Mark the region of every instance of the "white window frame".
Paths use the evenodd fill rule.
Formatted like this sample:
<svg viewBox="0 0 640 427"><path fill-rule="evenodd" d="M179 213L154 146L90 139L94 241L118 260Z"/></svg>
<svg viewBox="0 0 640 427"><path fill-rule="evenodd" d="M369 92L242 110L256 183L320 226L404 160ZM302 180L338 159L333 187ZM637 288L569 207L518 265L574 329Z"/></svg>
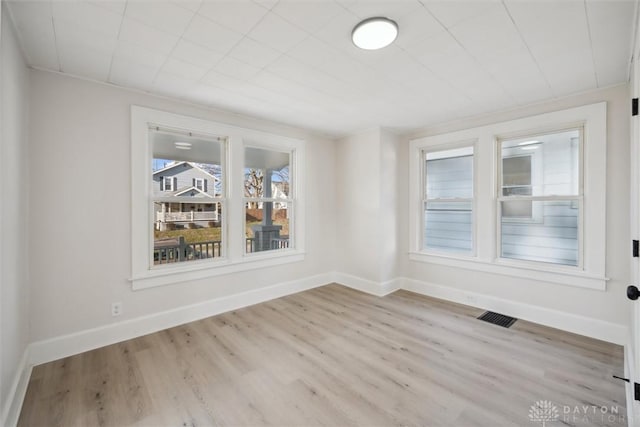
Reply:
<svg viewBox="0 0 640 427"><path fill-rule="evenodd" d="M414 139L410 141L410 157L409 256L410 260L545 282L606 291L607 278L605 268L606 242L606 190L607 110L606 101L574 108L462 130L450 133ZM497 205L498 197L498 141L552 131L582 127L582 180L584 200L582 208L581 235L582 265L577 267L499 258L499 234ZM475 256L471 257L452 254L435 254L422 251L421 240L422 171L420 163L424 149L440 146L445 149L463 141L477 140L474 150L474 191Z"/></svg>
<svg viewBox="0 0 640 427"><path fill-rule="evenodd" d="M421 151L422 155L422 160L420 165L422 205L423 211L419 219L420 223L419 228L421 230L419 247L423 253L427 253L457 256L462 257L475 257L476 253L476 217L475 219L476 208L475 204L476 158L475 153L476 149L475 145L476 141L464 141L462 142L448 144L445 146L440 145L423 147ZM471 251L467 253L463 252L458 253L446 251L440 251L430 248L426 248L424 239L425 231L424 208L429 201L436 202L471 202L472 208L472 212L471 216L472 220L472 247ZM453 150L458 149L463 149L466 148L473 148L472 177L473 181L472 186L473 189L471 198L435 199L429 199L426 187L427 181L426 170L427 154Z"/></svg>
<svg viewBox="0 0 640 427"><path fill-rule="evenodd" d="M288 137L137 106L131 106L131 179L132 227L131 234L132 268L130 280L135 290L201 279L225 274L301 261L305 258L305 236L304 167L295 167L295 180L298 193L294 202L296 247L286 251L267 251L247 258L244 253L244 236L245 230L243 181L244 151L245 143L269 146L276 150L294 150L294 164L305 164L305 141ZM152 147L149 139L150 125L198 134L224 136L227 140L223 170L225 174L222 199L226 201L223 212L222 234L223 238L223 257L163 265L162 268L152 267L153 221L153 208L151 202L153 184L151 170Z"/></svg>
<svg viewBox="0 0 640 427"><path fill-rule="evenodd" d="M204 183L205 179L203 178L194 178L194 187L199 190L204 192ZM199 187L200 184L200 189Z"/></svg>
<svg viewBox="0 0 640 427"><path fill-rule="evenodd" d="M174 186L174 176L163 176L162 179L163 180L162 185L163 191L167 192L169 191L173 191L177 190L173 188ZM166 184L169 183L169 185Z"/></svg>

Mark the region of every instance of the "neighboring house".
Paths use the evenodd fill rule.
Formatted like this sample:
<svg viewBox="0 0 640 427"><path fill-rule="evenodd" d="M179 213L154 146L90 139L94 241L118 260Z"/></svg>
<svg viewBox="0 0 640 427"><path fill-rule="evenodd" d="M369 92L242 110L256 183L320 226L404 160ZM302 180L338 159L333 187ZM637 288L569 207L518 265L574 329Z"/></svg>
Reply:
<svg viewBox="0 0 640 427"><path fill-rule="evenodd" d="M285 199L289 198L289 182L271 182L272 193L272 197L278 199ZM287 209L287 204L285 203L276 202L274 205L274 209Z"/></svg>
<svg viewBox="0 0 640 427"><path fill-rule="evenodd" d="M165 197L181 197L180 201L155 202L155 225L157 230L164 230L173 226L166 227L168 224L181 225L194 224L198 226L209 226L211 222L216 222L220 221L219 203L206 200L215 198L218 178L203 169L193 162L183 162L172 163L153 173L153 190L154 198ZM185 197L192 198L193 201L184 201Z"/></svg>

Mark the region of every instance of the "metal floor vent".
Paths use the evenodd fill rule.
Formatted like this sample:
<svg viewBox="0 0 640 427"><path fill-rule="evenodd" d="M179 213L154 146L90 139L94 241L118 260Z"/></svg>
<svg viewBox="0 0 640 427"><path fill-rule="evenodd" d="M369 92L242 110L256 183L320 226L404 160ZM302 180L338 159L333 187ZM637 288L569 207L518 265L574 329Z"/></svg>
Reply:
<svg viewBox="0 0 640 427"><path fill-rule="evenodd" d="M507 328L511 326L515 323L517 319L512 317L497 313L489 311L487 311L477 318L479 319L499 326Z"/></svg>

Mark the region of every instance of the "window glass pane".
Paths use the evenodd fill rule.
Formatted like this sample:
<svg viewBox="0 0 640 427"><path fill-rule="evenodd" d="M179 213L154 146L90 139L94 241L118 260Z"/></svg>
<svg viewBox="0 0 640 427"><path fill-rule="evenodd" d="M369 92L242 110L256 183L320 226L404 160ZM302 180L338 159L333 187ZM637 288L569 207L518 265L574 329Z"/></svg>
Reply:
<svg viewBox="0 0 640 427"><path fill-rule="evenodd" d="M533 205L531 200L515 200L510 202L502 204L502 214L503 218L526 219L531 219L533 216Z"/></svg>
<svg viewBox="0 0 640 427"><path fill-rule="evenodd" d="M424 249L430 249L440 251L459 253L471 253L473 247L472 224L472 202L426 202L424 212L424 222L425 226L424 235Z"/></svg>
<svg viewBox="0 0 640 427"><path fill-rule="evenodd" d="M534 221L526 222L513 222L503 217L501 225L501 249L502 257L522 260L537 261L573 266L577 266L579 262L578 241L578 222L579 212L578 205L573 201L531 201L533 211L541 211L541 222ZM511 205L520 201L503 201L502 210L518 210Z"/></svg>
<svg viewBox="0 0 640 427"><path fill-rule="evenodd" d="M556 133L502 141L502 188L503 196L524 195L542 196L557 195L579 195L580 188L579 177L580 130L575 129Z"/></svg>
<svg viewBox="0 0 640 427"><path fill-rule="evenodd" d="M222 200L216 199L223 197L222 182L222 159L223 145L222 140L213 137L209 139L150 129L150 134L152 149L152 184L153 212L152 225L154 236L152 252L153 265L189 261L223 256L221 225L222 221ZM175 201L167 200L175 197Z"/></svg>
<svg viewBox="0 0 640 427"><path fill-rule="evenodd" d="M289 226L290 222L291 204L283 202L245 202L245 252L250 253L284 249L291 247Z"/></svg>
<svg viewBox="0 0 640 427"><path fill-rule="evenodd" d="M279 198L286 199L291 198L290 159L290 153L249 147L245 148L245 160L244 181L245 197L252 198Z"/></svg>
<svg viewBox="0 0 640 427"><path fill-rule="evenodd" d="M453 198L473 198L473 147L465 147L467 148L449 150L436 152L430 152L426 154L426 197L430 199Z"/></svg>
<svg viewBox="0 0 640 427"><path fill-rule="evenodd" d="M218 202L197 202L154 202L154 232L153 261L154 265L167 263L182 262L223 256L221 225L222 211L222 203Z"/></svg>
<svg viewBox="0 0 640 427"><path fill-rule="evenodd" d="M502 162L503 184L503 196L532 196L532 190L531 173L532 155L526 155L524 156L520 156L503 158Z"/></svg>
<svg viewBox="0 0 640 427"><path fill-rule="evenodd" d="M222 197L222 140L199 138L159 131L151 130L150 135L153 150L152 171L153 195L162 197L171 196L184 196L205 198L216 197Z"/></svg>

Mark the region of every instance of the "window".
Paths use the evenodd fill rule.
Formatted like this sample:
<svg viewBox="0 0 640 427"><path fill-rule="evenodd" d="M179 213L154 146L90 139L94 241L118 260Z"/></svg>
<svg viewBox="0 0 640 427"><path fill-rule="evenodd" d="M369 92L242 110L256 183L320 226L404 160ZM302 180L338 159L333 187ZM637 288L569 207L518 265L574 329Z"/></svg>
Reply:
<svg viewBox="0 0 640 427"><path fill-rule="evenodd" d="M500 224L500 257L507 258L543 262L577 267L580 263L580 239L579 226L581 214L582 187L580 180L580 151L581 128L540 135L531 135L523 138L503 140L499 142L501 155L500 194L498 201L498 211L501 215ZM540 173L533 174L532 160L535 155L529 153L535 153L536 166Z"/></svg>
<svg viewBox="0 0 640 427"><path fill-rule="evenodd" d="M473 146L449 150L428 152L424 153L425 182L424 201L424 231L423 246L425 250L466 254L471 254L473 250Z"/></svg>
<svg viewBox="0 0 640 427"><path fill-rule="evenodd" d="M161 179L160 186L161 184L161 191L165 191L169 192L174 191L174 187L176 186L174 183L176 179L175 177L169 176L163 176L165 177L160 177Z"/></svg>
<svg viewBox="0 0 640 427"><path fill-rule="evenodd" d="M132 268L131 279L133 289L141 289L304 260L304 227L305 213L304 194L298 190L304 187L304 169L296 166L305 162L305 143L301 140L159 111L133 106L131 126L132 138L132 191ZM247 170L254 171L259 191L246 193Z"/></svg>
<svg viewBox="0 0 640 427"><path fill-rule="evenodd" d="M566 285L602 290L606 289L605 261L606 235L606 103L599 103L570 109L438 135L415 139L410 142L410 159L409 260Z"/></svg>
<svg viewBox="0 0 640 427"><path fill-rule="evenodd" d="M281 152L268 149L253 147L246 147L244 154L245 163L244 170L244 192L246 243L245 247L246 253L251 253L285 249L294 247L291 233L290 218L294 204L291 177L291 152Z"/></svg>
<svg viewBox="0 0 640 427"><path fill-rule="evenodd" d="M206 186L206 180L203 178L194 178L193 181L193 185L196 189L200 191L205 192L207 191Z"/></svg>
<svg viewBox="0 0 640 427"><path fill-rule="evenodd" d="M153 230L152 267L168 264L217 258L225 256L225 247L223 243L222 222L225 204L222 189L224 185L223 161L226 142L225 138L210 136L195 136L174 131L165 131L156 126L149 129L149 137L153 155L151 172L154 189L151 202L153 214L152 223ZM204 179L197 176L207 175L216 183L208 193L205 189Z"/></svg>

